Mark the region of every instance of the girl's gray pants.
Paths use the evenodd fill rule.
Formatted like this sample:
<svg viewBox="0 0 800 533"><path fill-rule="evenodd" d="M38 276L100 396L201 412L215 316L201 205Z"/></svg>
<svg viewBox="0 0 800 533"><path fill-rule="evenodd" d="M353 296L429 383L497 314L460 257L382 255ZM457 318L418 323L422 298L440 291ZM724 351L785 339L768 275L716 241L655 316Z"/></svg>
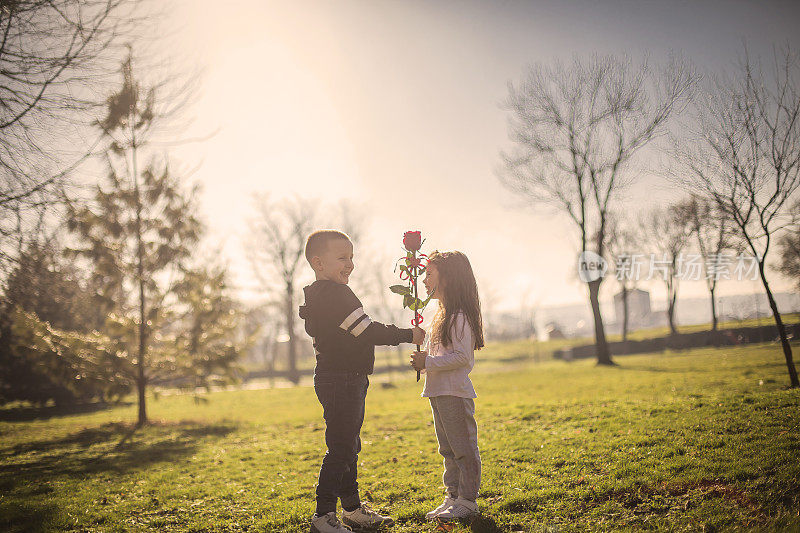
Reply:
<svg viewBox="0 0 800 533"><path fill-rule="evenodd" d="M481 474L481 460L477 443L477 427L474 416L475 408L473 399L446 395L429 398L431 405L439 448L439 452L443 457L444 468L443 481L451 497L458 497L473 501L477 500Z"/></svg>

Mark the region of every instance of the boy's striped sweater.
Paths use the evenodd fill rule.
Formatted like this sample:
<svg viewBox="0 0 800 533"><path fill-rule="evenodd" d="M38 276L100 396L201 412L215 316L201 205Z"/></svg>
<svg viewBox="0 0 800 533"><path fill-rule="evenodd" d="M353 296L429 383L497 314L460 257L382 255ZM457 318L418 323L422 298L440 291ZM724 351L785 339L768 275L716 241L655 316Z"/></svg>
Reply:
<svg viewBox="0 0 800 533"><path fill-rule="evenodd" d="M411 343L413 339L412 328L399 328L393 325L385 325L371 319L364 310L362 304L348 285L328 280L318 280L304 288L305 302L300 308L300 316L305 322L305 330L312 337L317 361L314 373L342 371L352 371L372 374L374 367L374 345L397 345L402 342Z"/></svg>

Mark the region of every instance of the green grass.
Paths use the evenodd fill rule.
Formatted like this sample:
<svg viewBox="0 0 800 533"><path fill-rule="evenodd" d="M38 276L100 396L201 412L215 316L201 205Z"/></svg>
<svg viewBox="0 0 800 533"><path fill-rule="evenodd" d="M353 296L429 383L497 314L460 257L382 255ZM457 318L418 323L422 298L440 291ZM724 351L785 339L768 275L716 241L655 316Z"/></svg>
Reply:
<svg viewBox="0 0 800 533"><path fill-rule="evenodd" d="M618 358L619 368L596 367L591 361L529 363L515 360L504 372L494 363L480 363L472 377L479 395L476 406L483 471L480 519L471 526L474 531L555 531L662 530L685 531L750 530L800 530L800 391L787 389L786 367L779 346L767 344ZM14 421L14 412L0 410L0 531L307 531L316 477L324 449L322 412L311 387L284 389L217 392L198 405L190 395L163 396L148 403L153 425L133 431L136 408L133 404L105 410ZM368 397L360 466L361 494L398 520L391 532L435 531L423 518L442 498L441 469L429 406L410 373L397 380L397 388L384 388L373 382ZM524 350L511 344L504 353Z"/></svg>

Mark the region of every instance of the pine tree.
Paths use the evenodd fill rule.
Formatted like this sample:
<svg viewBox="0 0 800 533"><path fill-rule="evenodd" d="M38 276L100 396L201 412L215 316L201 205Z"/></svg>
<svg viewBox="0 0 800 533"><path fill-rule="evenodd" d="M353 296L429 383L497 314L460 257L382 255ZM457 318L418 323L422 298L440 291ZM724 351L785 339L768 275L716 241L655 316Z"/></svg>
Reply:
<svg viewBox="0 0 800 533"><path fill-rule="evenodd" d="M139 171L138 161L153 128L163 116L157 109L156 91L151 88L145 92L134 75L131 55L122 64L123 83L119 90L106 100L106 117L96 123L108 140L106 159L108 169L105 186L97 185L94 198L96 206L68 207L68 228L78 236L83 246L73 249L74 253L89 259L93 267L93 274L107 312L119 315L119 336L129 336L131 325L135 324L135 346L127 339L136 355L136 379L139 405L138 425L147 423L145 392L148 381L148 366L158 367L159 353L148 354L151 333L163 317L163 305L171 284L198 241L203 227L197 217L196 188L186 193L182 188L178 178L172 174L167 163L154 157L143 171Z"/></svg>
<svg viewBox="0 0 800 533"><path fill-rule="evenodd" d="M195 389L202 387L208 390L212 385L228 383L236 379L237 361L242 353L252 344L253 336L244 338L243 323L244 315L237 301L230 296L226 270L222 267L209 267L201 266L186 272L174 290L177 302L173 324L174 336L170 336L169 345L174 354L168 359L175 366L173 374L182 376L186 385Z"/></svg>

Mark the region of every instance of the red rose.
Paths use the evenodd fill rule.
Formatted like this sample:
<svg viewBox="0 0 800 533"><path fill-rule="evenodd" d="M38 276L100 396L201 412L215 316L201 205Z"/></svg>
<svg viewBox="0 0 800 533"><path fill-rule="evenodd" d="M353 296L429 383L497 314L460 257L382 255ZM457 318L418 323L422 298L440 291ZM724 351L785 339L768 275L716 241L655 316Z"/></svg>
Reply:
<svg viewBox="0 0 800 533"><path fill-rule="evenodd" d="M403 243L406 250L411 251L418 251L421 246L421 231L408 231L404 233Z"/></svg>

